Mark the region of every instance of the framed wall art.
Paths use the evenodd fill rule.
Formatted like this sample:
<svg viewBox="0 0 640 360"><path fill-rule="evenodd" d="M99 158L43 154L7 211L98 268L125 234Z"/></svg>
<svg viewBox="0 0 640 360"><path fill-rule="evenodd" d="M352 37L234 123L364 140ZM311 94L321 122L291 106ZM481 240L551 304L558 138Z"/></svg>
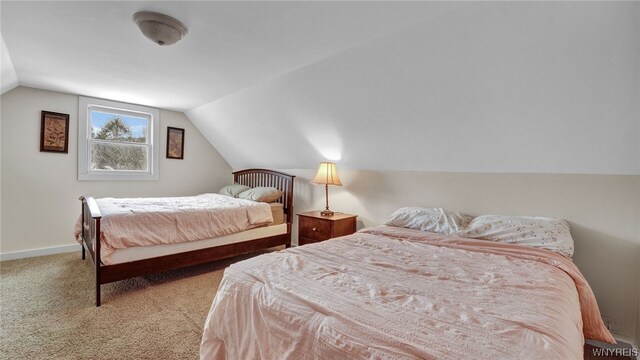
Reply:
<svg viewBox="0 0 640 360"><path fill-rule="evenodd" d="M40 148L40 152L47 152L68 153L69 118L69 114L58 113L47 111L41 111L41 125Z"/></svg>
<svg viewBox="0 0 640 360"><path fill-rule="evenodd" d="M167 140L166 157L170 159L184 159L184 134L185 130L180 128L167 127Z"/></svg>

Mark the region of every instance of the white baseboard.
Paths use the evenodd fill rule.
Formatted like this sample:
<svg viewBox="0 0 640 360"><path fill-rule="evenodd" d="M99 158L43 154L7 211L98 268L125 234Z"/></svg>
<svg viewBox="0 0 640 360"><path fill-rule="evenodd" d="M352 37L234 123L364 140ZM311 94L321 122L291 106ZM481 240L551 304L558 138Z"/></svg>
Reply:
<svg viewBox="0 0 640 360"><path fill-rule="evenodd" d="M63 253L78 251L79 252L81 251L80 244L74 243L75 244L64 245L45 248L36 249L20 251L5 253L0 253L0 261L10 260L17 259L33 257L56 254Z"/></svg>

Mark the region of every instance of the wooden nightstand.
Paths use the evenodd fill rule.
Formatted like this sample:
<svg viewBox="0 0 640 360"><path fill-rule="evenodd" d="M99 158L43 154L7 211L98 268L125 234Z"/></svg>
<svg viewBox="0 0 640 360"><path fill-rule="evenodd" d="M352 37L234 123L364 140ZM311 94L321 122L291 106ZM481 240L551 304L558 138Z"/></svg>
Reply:
<svg viewBox="0 0 640 360"><path fill-rule="evenodd" d="M356 223L357 215L347 214L336 214L332 216L322 216L319 211L314 211L297 214L299 220L298 229L298 245L303 245L323 241L328 239L351 234L356 231Z"/></svg>

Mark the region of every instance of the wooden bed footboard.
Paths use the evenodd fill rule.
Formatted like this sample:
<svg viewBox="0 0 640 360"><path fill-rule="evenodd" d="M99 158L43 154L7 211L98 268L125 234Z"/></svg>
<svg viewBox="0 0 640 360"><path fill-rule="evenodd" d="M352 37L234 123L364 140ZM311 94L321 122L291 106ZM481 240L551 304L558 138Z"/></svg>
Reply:
<svg viewBox="0 0 640 360"><path fill-rule="evenodd" d="M112 265L103 265L100 260L101 236L101 222L102 214L94 198L87 196L81 196L82 208L81 212L82 226L81 232L82 244L82 259L86 259L85 250L89 252L95 271L95 283L96 307L101 305L100 285L108 283L131 278L200 264L283 245L287 248L291 246L291 232L293 217L293 185L295 176L264 169L248 169L233 173L235 183L242 184L253 187L266 186L276 187L284 192L283 196L277 201L283 203L283 211L286 216L287 232L283 234L273 236L208 248Z"/></svg>

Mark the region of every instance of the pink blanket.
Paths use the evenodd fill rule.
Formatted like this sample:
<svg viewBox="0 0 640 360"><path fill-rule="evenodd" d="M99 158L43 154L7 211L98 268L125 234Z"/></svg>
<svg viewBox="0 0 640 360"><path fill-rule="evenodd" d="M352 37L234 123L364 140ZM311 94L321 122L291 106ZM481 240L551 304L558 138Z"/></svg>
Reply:
<svg viewBox="0 0 640 360"><path fill-rule="evenodd" d="M268 254L235 264L227 269L206 321L200 352L202 359L323 359L327 358L378 359L446 359L457 358L500 359L583 359L583 337L610 342L614 340L603 324L591 289L574 264L564 257L543 249L450 237L406 229L387 227L374 227L342 238Z"/></svg>
<svg viewBox="0 0 640 360"><path fill-rule="evenodd" d="M217 194L203 194L198 196L184 197L142 198L104 198L96 200L102 214L101 227L101 259L103 264L110 265L110 256L115 250L139 246L177 243L219 237L267 224L273 221L271 209L269 204L234 198ZM81 219L79 219L75 228L76 239L80 242Z"/></svg>

